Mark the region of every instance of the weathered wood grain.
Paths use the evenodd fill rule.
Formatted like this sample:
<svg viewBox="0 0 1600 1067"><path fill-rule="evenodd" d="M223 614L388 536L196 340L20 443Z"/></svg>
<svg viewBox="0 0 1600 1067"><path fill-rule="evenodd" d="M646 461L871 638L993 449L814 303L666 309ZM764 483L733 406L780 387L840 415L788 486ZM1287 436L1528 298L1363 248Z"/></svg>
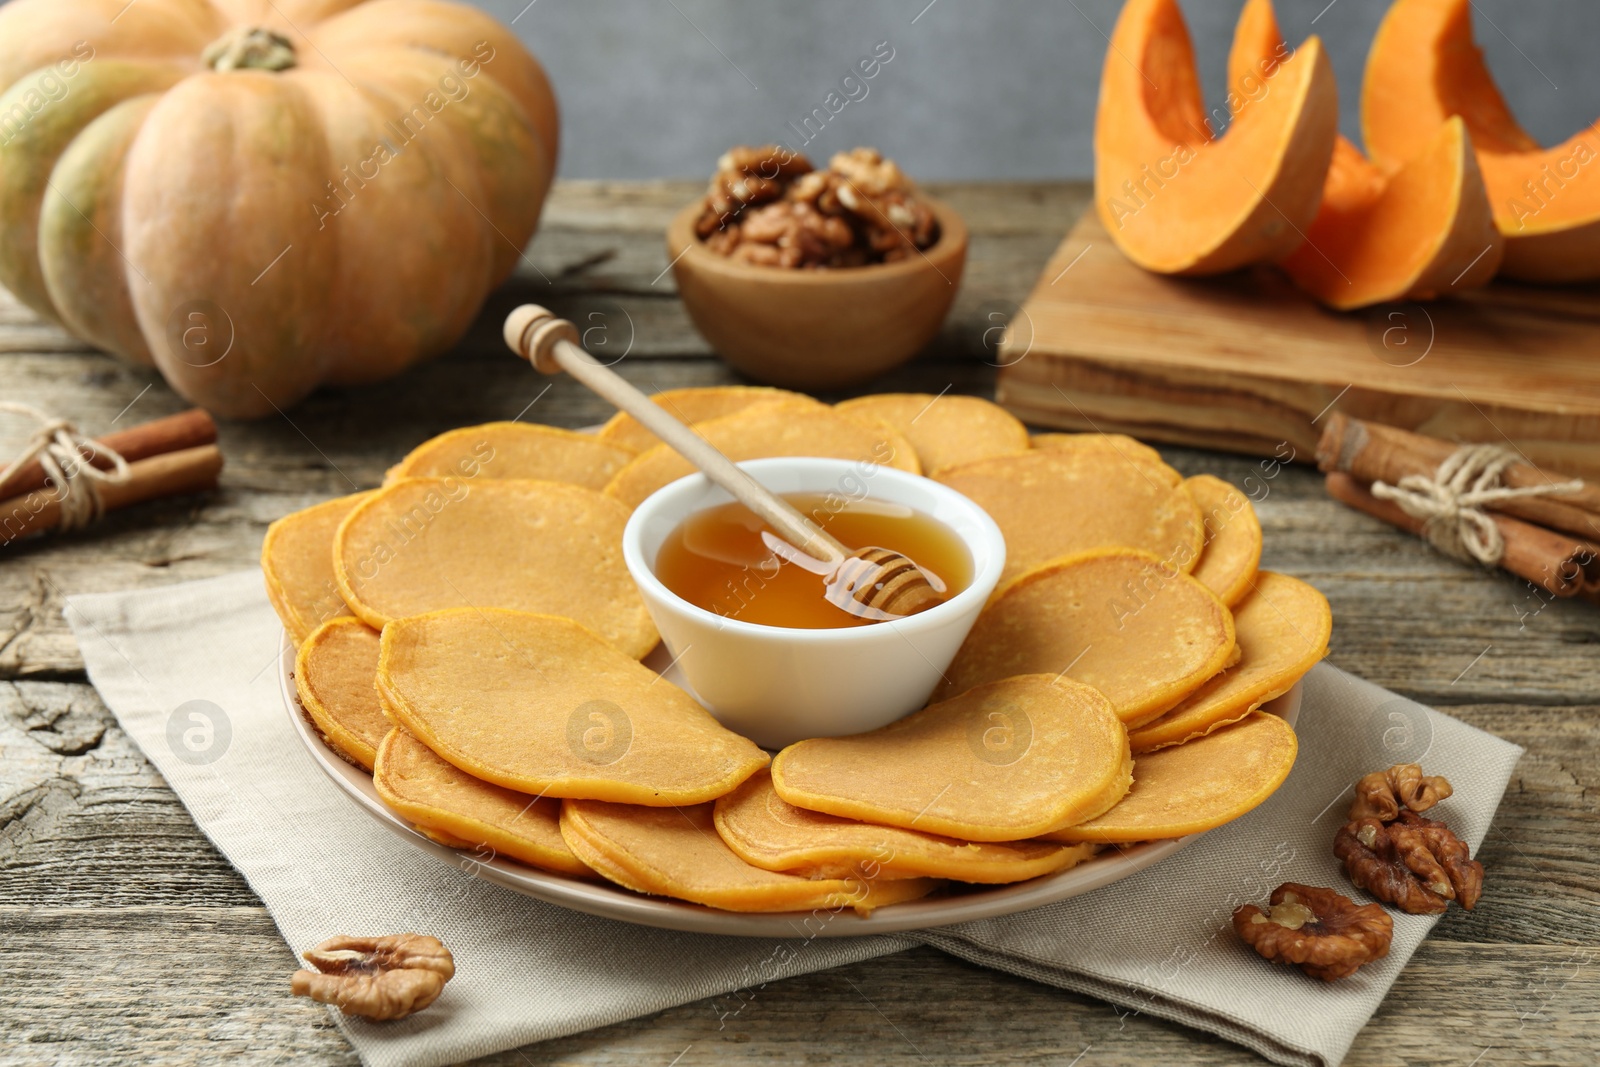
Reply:
<svg viewBox="0 0 1600 1067"><path fill-rule="evenodd" d="M698 183L563 183L525 262L454 353L371 390L320 392L283 418L220 428L228 466L217 494L131 509L87 532L0 549L0 986L0 1064L357 1062L323 1010L283 995L293 960L252 891L209 843L87 684L59 603L69 593L164 584L254 566L265 524L296 507L379 480L385 467L422 438L454 425L517 416L574 428L603 420L610 410L571 381L540 379L502 351L497 321L516 301L537 300L635 345L619 369L646 390L731 381L677 305L660 235L668 217L699 190ZM1309 471L1236 456L1173 448L1165 454L1183 472L1215 471L1255 496L1266 533L1265 565L1312 580L1334 603L1333 662L1527 747L1482 854L1491 888L1476 912L1452 911L1413 962L1346 1062L1355 1065L1510 1063L1592 1064L1599 1039L1594 843L1600 832L1600 609L1573 603L1546 604L1513 580L1446 561L1417 541L1331 503ZM768 986L740 1000L709 1001L484 1060L493 1064L750 1063L885 1063L1236 1064L1260 1061L1229 1043L922 950ZM946 331L922 358L870 388L992 394L994 338L1087 198L1084 185L944 187L975 233L966 286ZM88 352L0 294L0 394L71 414L91 431L186 407L154 376Z"/></svg>
<svg viewBox="0 0 1600 1067"><path fill-rule="evenodd" d="M476 1061L486 1067L537 1064L808 1064L827 1065L955 1063L977 1067L1025 1062L1137 1065L1180 1063L1210 1066L1259 1062L1249 1053L1218 1038L921 950L787 980ZM263 910L206 906L184 909L24 909L0 905L0 928L7 937L9 982L0 987L0 1049L7 1065L278 1063L354 1064L358 1061L321 1008L283 995L294 960ZM1593 1005L1600 994L1600 952L1573 946L1467 945L1435 938L1422 946L1393 995L1359 1037L1346 1063L1352 1067L1404 1064L1466 1065L1492 1047L1503 1062L1585 1067L1592 1062ZM1463 997L1462 974L1472 974L1473 994Z"/></svg>

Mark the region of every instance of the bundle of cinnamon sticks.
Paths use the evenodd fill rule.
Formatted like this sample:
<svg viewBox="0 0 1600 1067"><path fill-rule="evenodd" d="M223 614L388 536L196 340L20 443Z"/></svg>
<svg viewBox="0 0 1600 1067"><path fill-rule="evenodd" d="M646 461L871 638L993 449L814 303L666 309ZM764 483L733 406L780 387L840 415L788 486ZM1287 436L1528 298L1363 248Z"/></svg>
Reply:
<svg viewBox="0 0 1600 1067"><path fill-rule="evenodd" d="M1500 566L1557 597L1581 597L1600 603L1600 486L1588 485L1548 495L1514 497L1484 506L1505 544ZM1407 513L1397 503L1374 495L1370 486L1377 481L1393 486L1409 476L1432 477L1460 446L1456 443L1334 413L1330 416L1317 450L1318 468L1326 473L1327 492L1343 503L1421 537L1428 534L1427 521ZM1570 479L1525 462L1514 462L1501 473L1500 483L1511 488L1550 486Z"/></svg>
<svg viewBox="0 0 1600 1067"><path fill-rule="evenodd" d="M102 508L107 512L150 500L214 489L224 461L216 443L217 427L209 414L198 408L95 438L128 461L128 478L96 484ZM63 488L52 484L42 465L35 461L18 469L0 490L0 547L38 532L54 529L60 525ZM107 471L114 465L104 456L83 454L83 463Z"/></svg>

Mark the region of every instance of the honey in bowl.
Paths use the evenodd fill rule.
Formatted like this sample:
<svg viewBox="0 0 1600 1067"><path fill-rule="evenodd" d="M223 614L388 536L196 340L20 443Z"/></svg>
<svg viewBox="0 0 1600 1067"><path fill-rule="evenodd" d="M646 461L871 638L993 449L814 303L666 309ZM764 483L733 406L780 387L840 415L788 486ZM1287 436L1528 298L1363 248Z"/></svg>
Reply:
<svg viewBox="0 0 1600 1067"><path fill-rule="evenodd" d="M872 624L875 620L853 616L824 599L824 577L777 555L762 538L772 528L742 504L731 502L691 515L665 539L655 561L655 574L671 592L698 607L730 619L776 627L808 629L838 628ZM788 493L782 497L849 548L882 547L907 556L927 574L942 600L948 600L964 590L972 579L973 563L966 546L952 530L925 514L907 506L866 498L844 500L836 493Z"/></svg>

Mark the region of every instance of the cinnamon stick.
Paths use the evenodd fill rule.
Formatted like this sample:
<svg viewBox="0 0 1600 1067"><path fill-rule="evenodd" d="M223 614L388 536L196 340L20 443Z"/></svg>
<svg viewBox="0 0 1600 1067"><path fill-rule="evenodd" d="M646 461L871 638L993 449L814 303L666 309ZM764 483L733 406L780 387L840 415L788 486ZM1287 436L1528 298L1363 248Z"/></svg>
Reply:
<svg viewBox="0 0 1600 1067"><path fill-rule="evenodd" d="M1490 514L1505 542L1505 551L1500 566L1558 597L1571 597L1585 591L1586 581L1600 563L1600 550L1593 544L1568 537L1563 534L1504 515ZM1334 471L1325 476L1328 494L1345 504L1415 535L1426 537L1426 521L1409 515L1396 503L1373 496L1367 485L1346 473Z"/></svg>
<svg viewBox="0 0 1600 1067"><path fill-rule="evenodd" d="M222 454L215 444L204 445L156 454L129 464L129 478L122 482L99 484L100 497L107 512L150 500L198 492L215 487L223 464ZM61 511L60 498L54 489L40 489L0 501L0 547L33 533L55 528L59 523Z"/></svg>
<svg viewBox="0 0 1600 1067"><path fill-rule="evenodd" d="M1364 484L1379 481L1394 485L1409 475L1433 476L1440 464L1459 448L1457 443L1375 423L1365 422L1333 411L1329 417L1317 450L1318 467L1324 472L1343 471ZM1487 504L1487 508L1584 538L1600 540L1600 485L1586 484L1576 492L1536 497L1523 497ZM1506 468L1500 477L1503 485L1515 488L1544 486L1571 479L1520 461Z"/></svg>
<svg viewBox="0 0 1600 1067"><path fill-rule="evenodd" d="M131 463L152 456L213 443L218 438L216 425L209 413L202 409L196 408L181 413L99 436L94 439L116 451ZM47 486L49 481L42 466L35 461L18 470L0 490L7 499L22 496ZM87 462L102 470L110 469L112 464L107 458L98 455L85 458Z"/></svg>

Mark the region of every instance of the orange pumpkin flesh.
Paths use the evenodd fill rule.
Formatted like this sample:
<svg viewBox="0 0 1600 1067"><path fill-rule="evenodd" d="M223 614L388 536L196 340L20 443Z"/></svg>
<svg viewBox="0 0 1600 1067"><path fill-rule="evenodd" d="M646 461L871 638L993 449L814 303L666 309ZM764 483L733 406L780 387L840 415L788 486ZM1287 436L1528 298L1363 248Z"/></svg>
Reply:
<svg viewBox="0 0 1600 1067"><path fill-rule="evenodd" d="M1339 136L1324 185L1321 205L1303 243L1278 264L1300 288L1331 308L1346 310L1394 300L1431 298L1445 291L1486 284L1499 265L1504 244L1496 229L1465 127L1459 118L1451 118L1436 129L1424 150L1391 175L1385 175L1344 138ZM1248 0L1237 26L1229 63L1230 98L1248 107L1253 74L1282 53L1283 43L1271 0Z"/></svg>
<svg viewBox="0 0 1600 1067"><path fill-rule="evenodd" d="M157 366L179 393L225 416L255 417L288 407L320 384L372 382L447 349L465 332L490 289L514 269L534 228L553 173L559 133L554 99L542 70L506 27L473 8L437 0L14 0L0 8L0 124L11 118L0 137L0 282L36 311L125 360Z"/></svg>
<svg viewBox="0 0 1600 1067"><path fill-rule="evenodd" d="M1497 226L1507 240L1501 273L1528 281L1567 282L1600 279L1600 123L1549 149L1542 148L1519 126L1490 75L1472 35L1470 0L1398 0L1385 16L1369 53L1362 92L1362 124L1368 150L1379 167L1392 172L1421 152L1445 119L1459 114L1469 131Z"/></svg>
<svg viewBox="0 0 1600 1067"><path fill-rule="evenodd" d="M1297 246L1316 212L1337 131L1337 92L1332 70L1315 36L1267 75L1259 100L1243 112L1223 137L1213 138L1202 101L1191 41L1175 0L1129 0L1118 19L1103 72L1096 126L1096 207L1117 246L1138 265L1165 274L1214 274L1282 256Z"/></svg>
<svg viewBox="0 0 1600 1067"><path fill-rule="evenodd" d="M1505 243L1495 226L1464 124L1456 117L1447 121L1420 155L1392 175L1385 176L1342 138L1328 176L1322 210L1307 232L1307 243L1279 263L1299 287L1334 309L1352 309L1393 300L1430 298L1487 284L1499 267Z"/></svg>

